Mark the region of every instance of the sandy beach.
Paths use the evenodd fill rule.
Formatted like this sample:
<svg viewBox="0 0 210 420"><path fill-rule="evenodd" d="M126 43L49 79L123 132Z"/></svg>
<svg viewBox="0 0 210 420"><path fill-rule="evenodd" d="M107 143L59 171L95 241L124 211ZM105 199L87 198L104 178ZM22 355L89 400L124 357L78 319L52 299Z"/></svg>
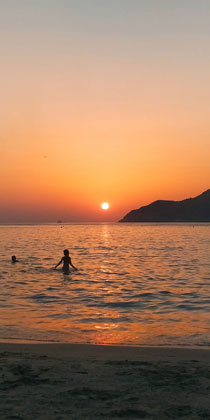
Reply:
<svg viewBox="0 0 210 420"><path fill-rule="evenodd" d="M210 419L210 351L205 349L161 348L147 348L62 344L30 344L0 343L0 419L5 420L38 419L42 420L81 419L147 419Z"/></svg>

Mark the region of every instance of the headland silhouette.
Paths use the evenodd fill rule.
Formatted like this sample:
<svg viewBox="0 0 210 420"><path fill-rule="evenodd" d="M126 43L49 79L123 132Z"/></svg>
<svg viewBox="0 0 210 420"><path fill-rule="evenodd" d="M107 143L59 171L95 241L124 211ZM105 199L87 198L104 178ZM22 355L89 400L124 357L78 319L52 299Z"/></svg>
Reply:
<svg viewBox="0 0 210 420"><path fill-rule="evenodd" d="M150 204L131 211L127 214L119 221L120 223L139 222L206 222L210 222L210 188L208 190L197 196L193 198L189 198L181 201L158 200Z"/></svg>

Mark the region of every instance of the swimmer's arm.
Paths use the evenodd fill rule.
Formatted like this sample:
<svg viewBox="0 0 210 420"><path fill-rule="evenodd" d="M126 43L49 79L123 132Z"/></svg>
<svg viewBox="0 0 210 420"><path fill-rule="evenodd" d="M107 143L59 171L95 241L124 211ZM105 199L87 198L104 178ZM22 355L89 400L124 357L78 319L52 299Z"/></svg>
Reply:
<svg viewBox="0 0 210 420"><path fill-rule="evenodd" d="M78 271L78 270L72 263L71 258L70 260L70 264L74 269Z"/></svg>
<svg viewBox="0 0 210 420"><path fill-rule="evenodd" d="M63 258L62 258L55 267L55 269L63 262Z"/></svg>

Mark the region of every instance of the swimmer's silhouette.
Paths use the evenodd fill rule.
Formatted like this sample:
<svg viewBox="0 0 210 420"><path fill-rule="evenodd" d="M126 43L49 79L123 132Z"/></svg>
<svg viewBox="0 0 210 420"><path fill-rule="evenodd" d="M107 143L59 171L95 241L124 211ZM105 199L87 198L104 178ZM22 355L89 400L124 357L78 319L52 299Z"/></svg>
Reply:
<svg viewBox="0 0 210 420"><path fill-rule="evenodd" d="M16 258L16 257L14 254L11 258L11 262L14 263L19 262Z"/></svg>
<svg viewBox="0 0 210 420"><path fill-rule="evenodd" d="M79 270L72 264L71 259L69 255L69 251L70 250L66 249L62 252L64 252L64 256L55 267L55 269L62 263L63 263L62 272L63 270L64 274L69 274L70 270L69 269L70 264L75 270Z"/></svg>

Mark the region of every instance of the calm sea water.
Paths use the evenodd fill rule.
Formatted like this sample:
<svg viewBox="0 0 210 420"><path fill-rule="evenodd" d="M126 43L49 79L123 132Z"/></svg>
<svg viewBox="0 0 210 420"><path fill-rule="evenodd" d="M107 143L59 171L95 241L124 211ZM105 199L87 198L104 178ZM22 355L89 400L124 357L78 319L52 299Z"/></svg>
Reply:
<svg viewBox="0 0 210 420"><path fill-rule="evenodd" d="M66 225L0 226L0 339L24 340L127 345L159 345L210 346L210 224L185 225L109 224L105 225ZM51 268L60 260L64 248L69 248L73 263L79 268L79 272L73 272L69 275L64 275L60 268L55 271ZM14 253L20 261L16 264L11 264L10 258Z"/></svg>

